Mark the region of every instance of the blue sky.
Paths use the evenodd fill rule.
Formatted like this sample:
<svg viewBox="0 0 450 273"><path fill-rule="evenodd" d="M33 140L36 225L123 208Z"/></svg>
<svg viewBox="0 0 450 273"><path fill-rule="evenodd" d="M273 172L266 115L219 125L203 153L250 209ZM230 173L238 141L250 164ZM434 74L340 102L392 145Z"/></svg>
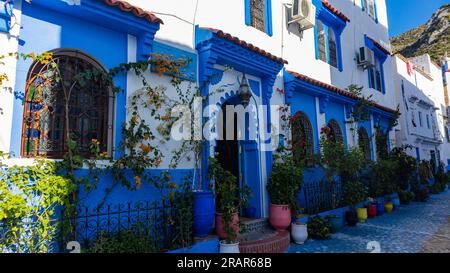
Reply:
<svg viewBox="0 0 450 273"><path fill-rule="evenodd" d="M389 31L391 37L405 32L420 25L425 23L438 8L444 4L450 3L450 0L386 0L388 16L389 20Z"/></svg>

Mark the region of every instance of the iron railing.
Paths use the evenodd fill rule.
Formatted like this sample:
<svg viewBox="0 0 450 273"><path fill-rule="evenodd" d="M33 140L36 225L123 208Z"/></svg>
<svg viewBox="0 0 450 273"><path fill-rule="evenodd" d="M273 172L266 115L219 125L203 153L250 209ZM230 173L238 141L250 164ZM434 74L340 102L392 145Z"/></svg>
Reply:
<svg viewBox="0 0 450 273"><path fill-rule="evenodd" d="M175 236L173 227L169 224L174 216L174 211L173 207L154 202L148 202L131 203L111 205L106 205L100 208L93 209L86 207L79 208L76 213L76 216L67 218L61 217L60 247L64 249L68 242L73 241L80 243L82 249L89 249L100 234L112 235L120 233L122 231L134 231L138 229L151 236L155 241L157 248L161 250L169 248Z"/></svg>
<svg viewBox="0 0 450 273"><path fill-rule="evenodd" d="M342 204L342 185L340 181L334 181L330 182L325 179L319 181L310 181L305 183L302 187L304 193L305 203L305 213L310 214L315 214L334 209L339 208Z"/></svg>

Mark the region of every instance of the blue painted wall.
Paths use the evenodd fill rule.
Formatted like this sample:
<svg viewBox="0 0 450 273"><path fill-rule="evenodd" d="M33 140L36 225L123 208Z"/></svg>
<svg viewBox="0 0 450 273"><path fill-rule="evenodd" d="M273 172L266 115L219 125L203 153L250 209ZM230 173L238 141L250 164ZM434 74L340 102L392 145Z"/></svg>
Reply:
<svg viewBox="0 0 450 273"><path fill-rule="evenodd" d="M139 202L144 202L148 201L151 202L160 200L161 196L154 186L142 181L141 187L137 190L133 191L128 189L120 184L113 189L106 200L105 204L125 204L129 202L133 204ZM81 187L78 197L79 200L78 205L81 207L87 207L91 210L96 208L104 198L106 193L106 190L110 188L114 181L111 173L109 172L101 176L96 188L96 189L87 192ZM164 171L169 171L170 182L175 182L179 185L185 182L184 178L193 175L193 170L187 169L178 169L176 170L151 170L147 171L147 174L156 176L160 174ZM76 176L84 176L89 175L88 169L76 171ZM131 171L128 174L128 179L132 184L134 186L133 182L135 181L134 177Z"/></svg>
<svg viewBox="0 0 450 273"><path fill-rule="evenodd" d="M81 50L91 55L95 58L107 68L112 68L127 62L127 34L118 32L93 24L41 7L37 5L33 5L23 2L22 28L20 33L21 45L18 52L27 54L32 52L37 54L59 48L72 48ZM23 101L17 98L14 103L13 123L21 126L14 126L11 135L11 150L16 156L20 156L21 146L21 140L23 109ZM116 98L116 124L115 133L116 147L121 138L120 126L121 122L125 121L125 112L126 94L118 94ZM19 95L25 91L25 84L27 77L27 73L33 61L30 60L26 61L19 61L17 69L16 90ZM122 75L115 78L115 85L126 88L126 76Z"/></svg>
<svg viewBox="0 0 450 273"><path fill-rule="evenodd" d="M189 64L185 67L181 67L181 74L186 74L186 76L181 75L183 80L196 81L197 79L197 55L193 53L162 43L158 42L153 42L153 53L161 54L164 55L164 54L169 56L175 60L177 60L180 58L184 60L190 60Z"/></svg>

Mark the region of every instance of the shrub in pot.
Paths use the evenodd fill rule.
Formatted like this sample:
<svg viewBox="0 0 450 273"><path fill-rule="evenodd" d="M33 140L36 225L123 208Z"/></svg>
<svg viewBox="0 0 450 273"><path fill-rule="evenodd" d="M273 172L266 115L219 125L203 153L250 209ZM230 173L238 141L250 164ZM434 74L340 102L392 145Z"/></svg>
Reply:
<svg viewBox="0 0 450 273"><path fill-rule="evenodd" d="M307 225L308 234L310 238L321 240L325 240L330 239L331 235L331 227L328 221L324 219L319 216L316 216L309 219Z"/></svg>
<svg viewBox="0 0 450 273"><path fill-rule="evenodd" d="M404 191L403 190L399 191L399 196L400 202L402 205L406 205L410 204L410 203L414 198L414 193L408 191Z"/></svg>
<svg viewBox="0 0 450 273"><path fill-rule="evenodd" d="M303 177L302 169L296 165L291 155L284 153L280 156L275 156L275 160L267 187L271 202L270 208L269 221L274 228L278 230L286 230L291 225L292 219L292 212L296 215L299 207L297 201L297 195L300 189L302 183Z"/></svg>
<svg viewBox="0 0 450 273"><path fill-rule="evenodd" d="M407 151L413 149L414 147L410 145L402 145L404 146L394 148L389 154L389 158L393 163L394 170L392 174L391 180L396 184L396 192L402 190L404 191L409 190L411 183L417 168L417 163L415 158L409 155L408 155Z"/></svg>
<svg viewBox="0 0 450 273"><path fill-rule="evenodd" d="M355 221L355 208L356 210L357 218L363 223L367 218L367 208L363 207L356 208L356 206L367 198L367 188L364 183L363 183L359 174L363 167L364 156L360 149L352 149L347 151L341 159L341 162L339 170L339 174L341 178L343 191L343 203L350 206L350 212L346 213L346 217L349 225L352 226L356 225Z"/></svg>
<svg viewBox="0 0 450 273"><path fill-rule="evenodd" d="M445 167L444 163L441 162L438 167L437 170L434 174L435 182L430 188L430 192L433 194L437 194L441 193L445 191L449 182L450 177L449 174L445 173Z"/></svg>
<svg viewBox="0 0 450 273"><path fill-rule="evenodd" d="M363 182L356 178L353 180L349 180L344 183L344 202L350 206L350 213L346 214L348 218L349 223L350 227L355 225L353 217L355 213L356 208L356 213L358 219L362 224L366 220L368 216L367 212L367 208L363 207L355 208L360 203L366 199L366 195L367 189Z"/></svg>
<svg viewBox="0 0 450 273"><path fill-rule="evenodd" d="M215 188L217 212L216 217L216 232L222 241L220 243L221 253L239 253L239 242L236 240L241 228L241 225L238 214L240 206L247 207L248 199L250 195L250 189L246 186L242 189L238 188L237 178L227 170L225 170L215 158L210 158L208 177L214 180Z"/></svg>

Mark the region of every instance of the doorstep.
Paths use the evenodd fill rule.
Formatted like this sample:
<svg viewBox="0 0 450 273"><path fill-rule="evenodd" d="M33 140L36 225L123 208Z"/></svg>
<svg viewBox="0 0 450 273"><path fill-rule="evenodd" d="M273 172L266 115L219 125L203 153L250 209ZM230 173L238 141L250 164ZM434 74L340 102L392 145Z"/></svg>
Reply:
<svg viewBox="0 0 450 273"><path fill-rule="evenodd" d="M242 218L241 220L245 227L246 232L240 235L239 235L238 239L240 243L239 247L241 253L281 253L285 252L289 249L290 241L290 235L289 231L276 231L270 226L267 218L257 219L252 219Z"/></svg>

